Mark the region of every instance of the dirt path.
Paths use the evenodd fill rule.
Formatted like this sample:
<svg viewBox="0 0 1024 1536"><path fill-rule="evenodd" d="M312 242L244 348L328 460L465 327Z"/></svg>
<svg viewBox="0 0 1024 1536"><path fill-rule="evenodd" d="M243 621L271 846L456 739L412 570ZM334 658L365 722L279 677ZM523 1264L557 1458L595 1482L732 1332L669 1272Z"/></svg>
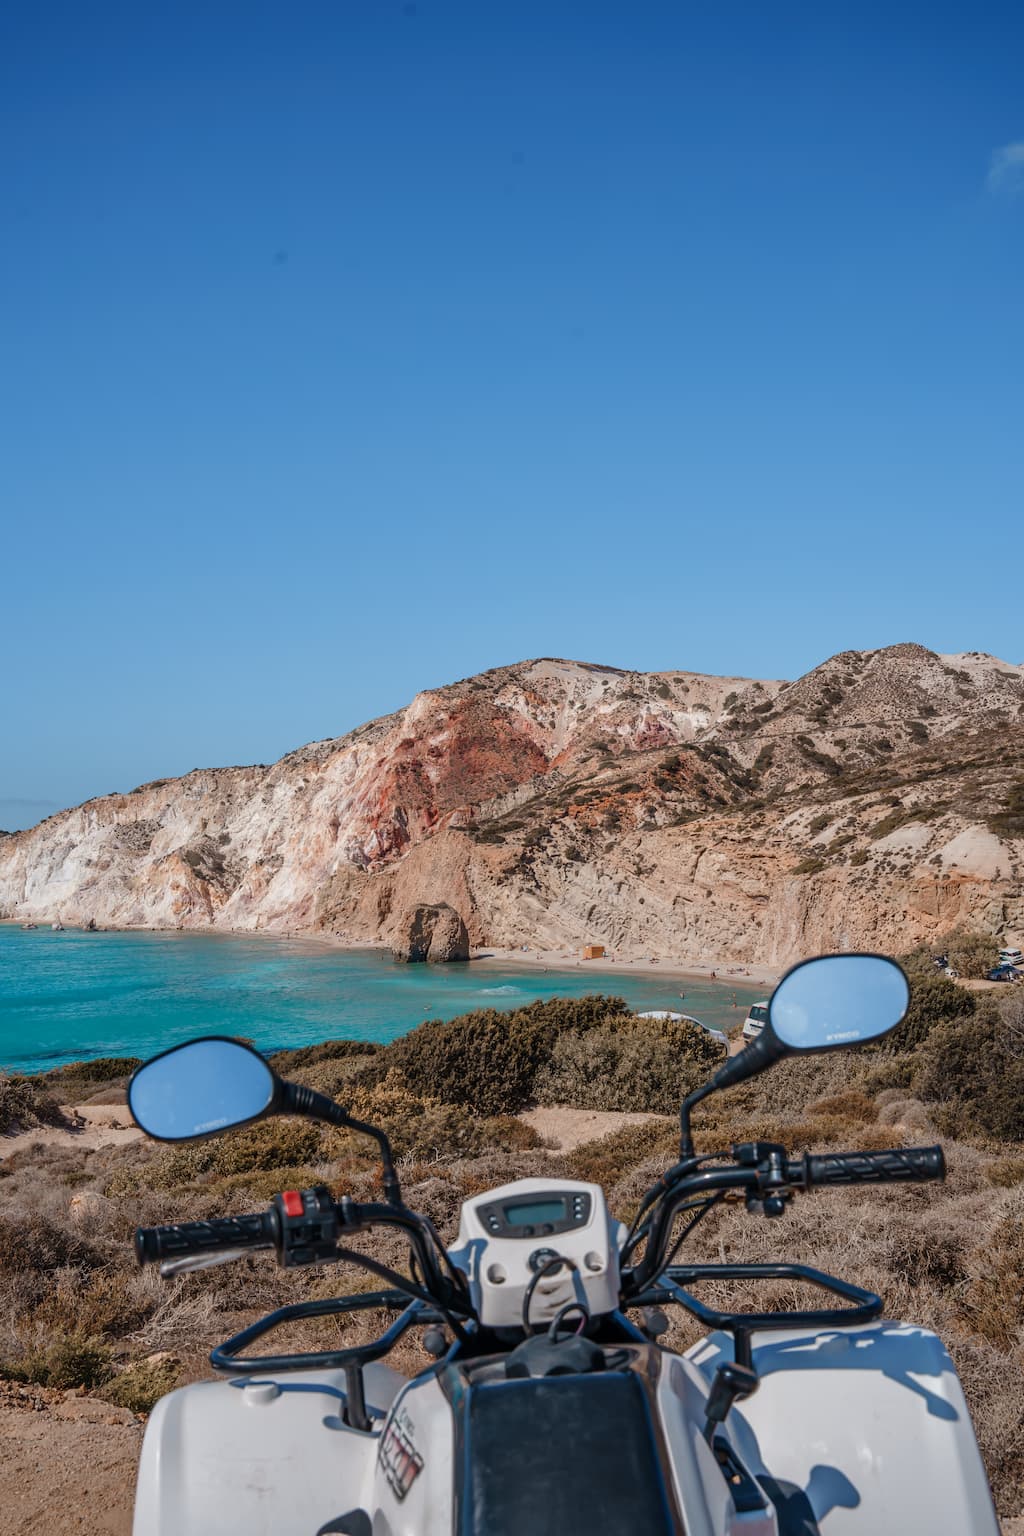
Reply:
<svg viewBox="0 0 1024 1536"><path fill-rule="evenodd" d="M0 1161L37 1144L75 1147L87 1152L109 1146L125 1145L142 1139L143 1133L133 1125L127 1108L122 1105L84 1106L63 1106L68 1117L79 1122L68 1127L41 1126L9 1136L0 1136Z"/></svg>
<svg viewBox="0 0 1024 1536"><path fill-rule="evenodd" d="M144 1426L132 1413L86 1397L0 1382L0 1536L50 1536L57 1530L81 1536L130 1536L136 1467Z"/></svg>
<svg viewBox="0 0 1024 1536"><path fill-rule="evenodd" d="M641 1112L607 1112L561 1107L542 1107L522 1112L518 1117L552 1145L552 1149L561 1152L570 1151L579 1146L610 1134L624 1126L638 1124L667 1117Z"/></svg>

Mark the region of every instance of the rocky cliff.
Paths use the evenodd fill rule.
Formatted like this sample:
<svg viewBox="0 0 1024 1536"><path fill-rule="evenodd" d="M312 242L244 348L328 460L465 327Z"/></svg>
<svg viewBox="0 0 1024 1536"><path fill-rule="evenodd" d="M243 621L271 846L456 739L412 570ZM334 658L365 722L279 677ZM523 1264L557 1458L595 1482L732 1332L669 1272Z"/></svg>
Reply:
<svg viewBox="0 0 1024 1536"><path fill-rule="evenodd" d="M95 800L0 841L0 916L126 926L328 931L353 941L391 942L400 914L421 903L448 903L465 918L474 944L555 946L592 940L623 950L677 959L744 960L778 965L799 954L846 945L903 948L963 922L1020 938L1024 929L1024 669L978 653L942 657L915 645L839 654L793 683L712 677L684 672L644 674L549 658L501 668L416 697L404 711L290 754L272 766L206 770Z"/></svg>

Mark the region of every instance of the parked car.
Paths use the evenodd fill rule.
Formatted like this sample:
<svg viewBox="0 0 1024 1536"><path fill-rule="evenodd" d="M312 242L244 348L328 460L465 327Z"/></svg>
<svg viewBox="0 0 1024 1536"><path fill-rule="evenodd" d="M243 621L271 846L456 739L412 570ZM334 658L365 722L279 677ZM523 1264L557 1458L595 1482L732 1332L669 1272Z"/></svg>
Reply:
<svg viewBox="0 0 1024 1536"><path fill-rule="evenodd" d="M1000 982L1017 982L1024 981L1024 971L1010 964L1000 964L987 973L987 979Z"/></svg>
<svg viewBox="0 0 1024 1536"><path fill-rule="evenodd" d="M742 1036L748 1040L753 1040L760 1034L768 1018L768 1000L763 1000L751 1006L742 1027Z"/></svg>
<svg viewBox="0 0 1024 1536"><path fill-rule="evenodd" d="M726 1051L728 1050L728 1043L726 1035L721 1031L690 1015L672 1011L658 1010L644 1012L636 1015L641 1018L660 1020L686 1021L698 1026Z"/></svg>
<svg viewBox="0 0 1024 1536"><path fill-rule="evenodd" d="M1004 948L999 951L998 962L998 966L1009 965L1018 968L1024 967L1024 955L1019 948Z"/></svg>

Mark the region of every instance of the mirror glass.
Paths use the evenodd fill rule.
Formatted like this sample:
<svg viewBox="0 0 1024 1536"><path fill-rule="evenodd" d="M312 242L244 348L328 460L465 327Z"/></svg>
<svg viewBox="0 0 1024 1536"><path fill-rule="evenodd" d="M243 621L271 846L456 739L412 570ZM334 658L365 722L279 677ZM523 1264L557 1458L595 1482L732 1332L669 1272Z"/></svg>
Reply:
<svg viewBox="0 0 1024 1536"><path fill-rule="evenodd" d="M909 984L898 964L881 956L846 954L816 958L796 967L782 978L769 1003L769 1023L779 1042L791 1051L828 1049L859 1044L883 1036L901 1021L909 1003Z"/></svg>
<svg viewBox="0 0 1024 1536"><path fill-rule="evenodd" d="M129 1086L129 1106L136 1122L145 1132L164 1140L184 1140L245 1123L268 1109L274 1094L275 1076L263 1058L242 1044L226 1039L211 1038L189 1042L140 1067Z"/></svg>

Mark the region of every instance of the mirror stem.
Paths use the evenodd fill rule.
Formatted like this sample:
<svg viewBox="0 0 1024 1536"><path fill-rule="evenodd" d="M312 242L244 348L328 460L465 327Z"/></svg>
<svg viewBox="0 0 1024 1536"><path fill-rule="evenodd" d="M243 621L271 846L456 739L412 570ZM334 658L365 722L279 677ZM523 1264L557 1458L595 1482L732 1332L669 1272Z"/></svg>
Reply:
<svg viewBox="0 0 1024 1536"><path fill-rule="evenodd" d="M680 1134L679 1155L680 1161L695 1156L690 1123L691 1112L695 1105L715 1090L715 1081L711 1080L696 1090L683 1100L680 1109Z"/></svg>
<svg viewBox="0 0 1024 1536"><path fill-rule="evenodd" d="M351 1129L371 1136L378 1142L381 1157L383 1186L387 1203L397 1207L402 1205L401 1189L389 1141L385 1133L378 1128L354 1119L330 1097L300 1084L284 1082L280 1111L316 1118L337 1126Z"/></svg>
<svg viewBox="0 0 1024 1536"><path fill-rule="evenodd" d="M694 1151L690 1127L690 1114L695 1105L711 1094L736 1084L764 1070L787 1053L786 1048L780 1044L770 1032L766 1030L753 1041L724 1063L710 1080L683 1100L680 1110L680 1159L694 1156Z"/></svg>

